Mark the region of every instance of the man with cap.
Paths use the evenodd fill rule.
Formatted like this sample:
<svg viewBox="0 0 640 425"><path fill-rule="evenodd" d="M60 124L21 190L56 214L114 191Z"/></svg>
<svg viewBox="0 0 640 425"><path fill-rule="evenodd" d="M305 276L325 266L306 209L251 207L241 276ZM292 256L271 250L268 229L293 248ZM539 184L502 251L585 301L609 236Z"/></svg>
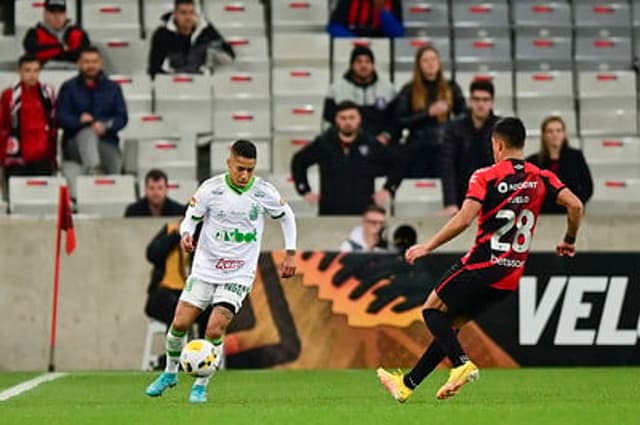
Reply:
<svg viewBox="0 0 640 425"><path fill-rule="evenodd" d="M28 30L23 41L23 46L26 52L35 56L43 64L48 63L50 67L66 67L75 68L75 64L82 49L90 45L88 36L80 27L71 23L66 14L66 0L45 0L43 21Z"/></svg>
<svg viewBox="0 0 640 425"><path fill-rule="evenodd" d="M335 120L336 110L336 105L346 100L352 101L359 106L362 117L362 126L364 130L375 136L380 143L388 144L391 136L391 121L392 113L388 113L390 104L396 93L394 88L390 81L377 73L374 66L375 62L374 54L369 47L358 45L352 50L350 60L350 67L339 80L335 81L329 88L325 99L323 117L328 123L333 124Z"/></svg>

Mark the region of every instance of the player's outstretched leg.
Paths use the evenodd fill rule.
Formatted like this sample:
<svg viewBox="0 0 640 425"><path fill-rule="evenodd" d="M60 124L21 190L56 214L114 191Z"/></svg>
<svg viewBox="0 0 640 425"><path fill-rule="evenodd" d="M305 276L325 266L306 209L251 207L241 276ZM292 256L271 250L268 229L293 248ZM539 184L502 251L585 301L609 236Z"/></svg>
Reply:
<svg viewBox="0 0 640 425"><path fill-rule="evenodd" d="M160 396L167 388L174 387L177 383L177 374L179 367L179 360L182 349L184 347L187 338L186 331L180 331L171 326L166 338L166 344L167 362L164 372L153 382L147 387L145 392L148 396L155 397Z"/></svg>

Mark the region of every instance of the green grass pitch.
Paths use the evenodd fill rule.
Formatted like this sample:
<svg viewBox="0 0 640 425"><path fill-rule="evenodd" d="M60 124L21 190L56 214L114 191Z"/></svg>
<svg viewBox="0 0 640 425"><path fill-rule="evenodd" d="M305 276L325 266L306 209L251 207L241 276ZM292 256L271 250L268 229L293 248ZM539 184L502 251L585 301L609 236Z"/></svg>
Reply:
<svg viewBox="0 0 640 425"><path fill-rule="evenodd" d="M223 371L216 376L211 384L208 403L204 405L190 405L187 400L193 379L181 374L178 386L169 390L161 397L153 399L144 395L144 388L157 374L136 372L73 373L0 403L0 425L47 424L81 425L104 424L118 425L131 424L171 425L210 424L334 424L339 425L374 424L492 424L578 424L582 425L599 424L611 425L640 424L640 368L621 368L573 368L497 370L481 370L481 379L464 387L458 397L445 401L437 401L434 394L446 378L446 371L440 369L424 383L406 404L396 403L383 389L372 370L326 371ZM36 375L21 373L0 373L0 391Z"/></svg>

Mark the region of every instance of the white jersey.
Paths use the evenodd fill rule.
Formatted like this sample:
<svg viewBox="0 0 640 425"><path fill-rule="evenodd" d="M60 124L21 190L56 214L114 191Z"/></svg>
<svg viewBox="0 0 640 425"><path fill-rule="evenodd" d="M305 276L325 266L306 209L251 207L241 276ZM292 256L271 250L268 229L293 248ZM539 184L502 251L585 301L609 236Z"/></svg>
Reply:
<svg viewBox="0 0 640 425"><path fill-rule="evenodd" d="M251 287L255 278L262 237L264 229L265 216L280 218L290 210L274 186L255 175L245 188L238 188L231 183L228 174L222 174L210 178L201 185L192 199L186 214L185 220L205 220L198 240L191 274L207 282L214 283L233 283Z"/></svg>

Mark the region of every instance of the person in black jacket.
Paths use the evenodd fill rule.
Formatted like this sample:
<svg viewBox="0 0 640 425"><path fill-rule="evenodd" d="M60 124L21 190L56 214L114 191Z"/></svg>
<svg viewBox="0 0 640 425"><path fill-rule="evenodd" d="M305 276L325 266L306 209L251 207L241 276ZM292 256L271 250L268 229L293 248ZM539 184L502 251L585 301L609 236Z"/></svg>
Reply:
<svg viewBox="0 0 640 425"><path fill-rule="evenodd" d="M549 116L543 120L541 127L541 143L540 151L536 154L529 156L526 160L543 169L548 169L554 172L567 187L585 204L591 197L593 193L593 183L590 171L583 154L580 150L569 147L566 135L566 126L564 120L558 116ZM547 198L541 209L542 214L566 214L566 209Z"/></svg>
<svg viewBox="0 0 640 425"><path fill-rule="evenodd" d="M492 165L494 161L491 140L493 128L499 118L493 114L494 96L494 86L490 81L480 80L471 82L470 89L469 110L451 121L445 126L440 156L441 160L441 172L444 210L442 215L451 216L458 211L464 200L469 179L475 170Z"/></svg>
<svg viewBox="0 0 640 425"><path fill-rule="evenodd" d="M425 46L417 50L415 58L413 73L413 80L405 85L401 90L396 100L395 119L396 137L408 131L403 149L408 162L405 177L439 177L439 157L442 131L445 123L452 117L466 112L466 104L462 92L456 82L445 80L438 51L433 46Z"/></svg>
<svg viewBox="0 0 640 425"><path fill-rule="evenodd" d="M233 50L211 23L198 16L194 0L175 0L174 11L163 16L162 20L166 24L157 28L152 38L149 60L148 72L152 78L159 73L201 73L208 68L208 51L212 51L217 62L224 63L230 63L235 57Z"/></svg>
<svg viewBox="0 0 640 425"><path fill-rule="evenodd" d="M372 136L361 129L361 116L357 105L350 101L342 101L337 107L335 126L319 136L310 144L296 153L292 159L291 167L296 189L308 202L314 204L319 203L319 215L361 215L372 201L379 205L386 204L401 182L403 165L398 155L375 140ZM318 163L320 174L320 195L313 193L307 179L307 168ZM376 176L387 175L387 181L383 188L374 193L374 181Z"/></svg>
<svg viewBox="0 0 640 425"><path fill-rule="evenodd" d="M145 176L145 196L139 200L128 205L125 211L125 217L150 217L173 216L183 216L186 209L186 206L175 201L168 197L168 177L164 171L157 169L150 169Z"/></svg>

